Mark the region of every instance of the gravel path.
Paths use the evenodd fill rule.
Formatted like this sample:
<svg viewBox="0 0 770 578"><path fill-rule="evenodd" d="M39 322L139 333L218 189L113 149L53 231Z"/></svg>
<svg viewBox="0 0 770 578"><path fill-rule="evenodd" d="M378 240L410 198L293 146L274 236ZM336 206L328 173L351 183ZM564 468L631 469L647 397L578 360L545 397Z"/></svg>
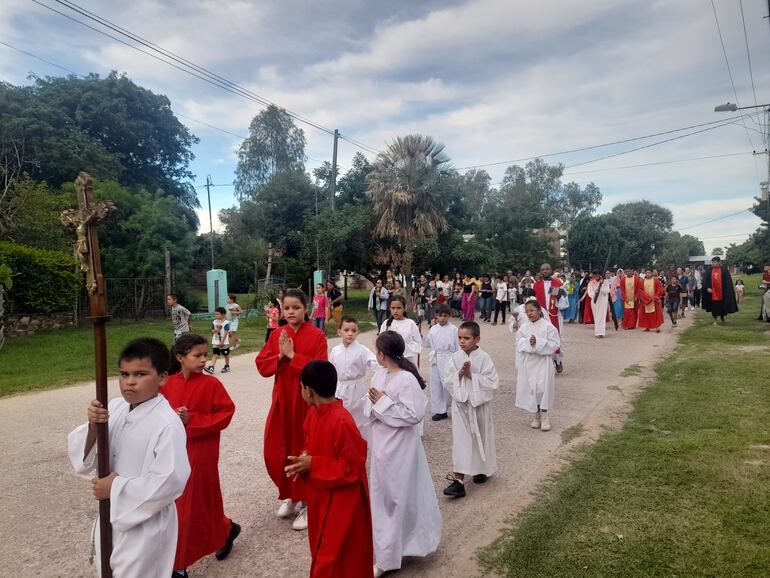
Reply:
<svg viewBox="0 0 770 578"><path fill-rule="evenodd" d="M690 323L687 319L675 331L668 323L661 334L612 330L604 340L594 339L592 328L568 324L565 329L565 372L557 378L556 408L552 413L553 431L545 433L528 428L528 415L514 407L515 376L512 337L503 326L483 325L481 346L491 354L501 378L501 390L493 402L499 473L484 486L470 487L466 499L448 502L441 494L445 474L451 470L451 421L426 422L424 441L444 519L444 535L438 552L426 559L408 559L398 576L411 577L479 575L473 557L476 550L494 540L506 518L520 510L530 499L530 492L550 473L564 463L572 445L594 438L603 428L619 425L634 393L650 379L655 361L672 350L678 334ZM90 577L96 574L89 565L90 529L96 509L88 481L72 473L66 454L66 434L84 420L86 404L94 397L92 383L0 399L0 495L2 515L0 519L0 575L19 577ZM264 469L261 452L264 423L271 397L272 380L262 379L256 372L253 353L232 358L232 373L220 376L238 407L231 425L223 434L220 468L226 512L244 527L231 558L221 563L210 557L191 568L193 577L265 576L275 577L308 575L309 557L306 532L292 532L289 521L275 519L276 493ZM561 432L580 423L583 431L574 441L563 443ZM642 374L620 377L624 369L637 363ZM362 335L362 343L373 347L373 331ZM118 395L116 380L110 380L111 396ZM423 354L422 374L429 373Z"/></svg>

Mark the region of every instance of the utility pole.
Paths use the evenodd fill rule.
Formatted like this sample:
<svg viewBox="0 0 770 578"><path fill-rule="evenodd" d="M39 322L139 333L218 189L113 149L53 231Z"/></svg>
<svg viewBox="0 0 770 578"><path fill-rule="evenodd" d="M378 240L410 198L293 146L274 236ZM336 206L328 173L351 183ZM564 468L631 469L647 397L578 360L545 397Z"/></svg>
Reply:
<svg viewBox="0 0 770 578"><path fill-rule="evenodd" d="M339 133L338 129L335 129L334 134L332 165L332 171L330 187L330 207L333 212L335 208L336 180L337 176L337 157Z"/></svg>
<svg viewBox="0 0 770 578"><path fill-rule="evenodd" d="M171 284L171 255L169 247L167 245L164 247L165 259L165 289L164 304L165 302L165 297L172 293ZM165 309L169 309L167 305Z"/></svg>
<svg viewBox="0 0 770 578"><path fill-rule="evenodd" d="M268 256L266 273L266 277L265 290L269 288L271 280L272 264L272 243L269 243L268 250Z"/></svg>
<svg viewBox="0 0 770 578"><path fill-rule="evenodd" d="M210 225L210 241L211 263L211 269L214 270L214 238L213 223L211 203L210 192L210 187L212 186L211 177L210 175L207 175L206 181L206 185L208 201L208 205Z"/></svg>

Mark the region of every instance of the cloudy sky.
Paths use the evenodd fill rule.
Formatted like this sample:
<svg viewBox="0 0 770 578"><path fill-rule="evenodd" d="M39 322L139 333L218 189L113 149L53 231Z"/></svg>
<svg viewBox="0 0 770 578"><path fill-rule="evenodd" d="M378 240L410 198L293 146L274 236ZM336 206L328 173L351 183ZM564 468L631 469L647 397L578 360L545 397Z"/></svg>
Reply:
<svg viewBox="0 0 770 578"><path fill-rule="evenodd" d="M714 104L736 101L710 0L426 0L422 1L306 0L162 0L77 0L80 6L323 126L333 128L373 149L381 149L395 135L419 131L444 142L456 168L487 163L493 182L499 182L508 161L619 141L732 118L735 113L713 113ZM616 145L546 158L567 165L565 180L596 183L604 193L603 212L620 202L646 198L673 210L676 229L700 236L708 249L744 240L760 221L748 212L703 224L749 207L769 169L765 146L757 116L722 126L714 124ZM168 95L176 112L200 139L193 168L201 185L209 173L217 184L232 184L239 138L261 106L174 69L39 5L45 4L81 21L85 19L53 0L3 0L0 40L78 73L122 71L144 87ZM743 0L746 36L738 0L713 0L740 106L770 103L770 24L767 0ZM60 75L62 70L0 44L0 79L16 84L28 83L28 75ZM309 169L331 158L331 136L302 124L307 134ZM214 210L234 204L231 185L212 189ZM342 141L339 156L342 172L358 149ZM697 131L703 132L602 160L597 159ZM235 134L230 135L201 124L196 119ZM747 43L755 87L748 72Z"/></svg>

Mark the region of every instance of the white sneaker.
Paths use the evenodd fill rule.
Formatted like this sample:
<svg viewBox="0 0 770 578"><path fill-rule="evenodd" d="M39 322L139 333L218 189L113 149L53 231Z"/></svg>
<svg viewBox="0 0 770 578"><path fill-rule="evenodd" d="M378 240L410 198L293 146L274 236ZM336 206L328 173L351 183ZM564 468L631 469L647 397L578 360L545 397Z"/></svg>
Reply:
<svg viewBox="0 0 770 578"><path fill-rule="evenodd" d="M291 499L284 499L281 503L276 513L277 517L282 518L286 518L290 516L292 512L293 503Z"/></svg>
<svg viewBox="0 0 770 578"><path fill-rule="evenodd" d="M541 414L542 413L538 412L534 414L533 419L530 425L531 428L536 429L540 429L541 427Z"/></svg>
<svg viewBox="0 0 770 578"><path fill-rule="evenodd" d="M293 523L292 528L297 531L306 530L308 526L307 515L307 508L303 507Z"/></svg>
<svg viewBox="0 0 770 578"><path fill-rule="evenodd" d="M551 426L549 417L547 413L542 415L540 427L541 431L549 431L551 430Z"/></svg>
<svg viewBox="0 0 770 578"><path fill-rule="evenodd" d="M374 578L379 578L384 575L385 571L379 568L375 565L373 568L373 574Z"/></svg>
<svg viewBox="0 0 770 578"><path fill-rule="evenodd" d="M300 514L306 507L306 502L302 501L301 501L294 503L293 513L296 514Z"/></svg>

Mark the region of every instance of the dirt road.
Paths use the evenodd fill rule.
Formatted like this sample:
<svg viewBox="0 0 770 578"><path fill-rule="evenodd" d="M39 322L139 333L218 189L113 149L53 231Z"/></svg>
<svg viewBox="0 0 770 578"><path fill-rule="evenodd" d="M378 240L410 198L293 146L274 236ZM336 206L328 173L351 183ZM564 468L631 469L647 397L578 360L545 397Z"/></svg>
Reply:
<svg viewBox="0 0 770 578"><path fill-rule="evenodd" d="M446 577L479 575L473 559L475 551L493 540L506 519L527 504L532 489L565 461L572 445L588 440L604 427L618 425L634 392L645 384L658 357L671 351L677 336L689 323L681 322L676 331L667 324L662 334L610 330L606 339L594 339L592 328L572 324L564 327L565 372L557 378L557 402L551 418L553 431L546 433L530 429L528 415L514 407L515 376L512 337L503 326L483 324L481 346L491 354L501 378L501 390L493 402L499 473L484 486L469 485L468 496L460 501L446 501L441 494L446 473L451 470L451 421L426 422L424 442L444 520L444 535L438 551L429 558L408 560L398 577ZM92 383L0 399L0 513L0 574L10 577L95 577L94 567L89 566L90 530L96 510L88 481L72 473L66 454L66 434L84 420L86 405L93 396ZM233 421L223 435L220 466L226 513L244 527L231 558L221 563L210 557L191 568L192 577L275 577L308 575L309 557L306 532L293 532L289 521L275 518L276 492L265 472L261 452L264 421L270 404L272 381L260 377L255 370L254 353L233 358L231 373L220 376L238 407ZM574 435L581 424L583 433L565 445L560 434L569 427ZM374 333L363 334L362 342L372 348ZM111 380L111 394L118 395L116 382ZM429 373L423 354L422 374Z"/></svg>

